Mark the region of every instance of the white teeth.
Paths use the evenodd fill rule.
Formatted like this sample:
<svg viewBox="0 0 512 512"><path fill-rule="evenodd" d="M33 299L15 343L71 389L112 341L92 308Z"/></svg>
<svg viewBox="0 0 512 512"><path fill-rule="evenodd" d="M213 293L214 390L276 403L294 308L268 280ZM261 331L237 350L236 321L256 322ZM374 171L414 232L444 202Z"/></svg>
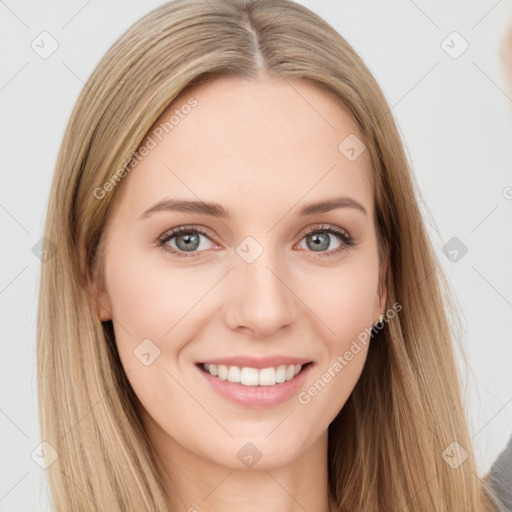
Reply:
<svg viewBox="0 0 512 512"><path fill-rule="evenodd" d="M262 386L268 386L276 384L275 373L275 368L270 367L272 368L265 368L260 370L259 373L259 385Z"/></svg>
<svg viewBox="0 0 512 512"><path fill-rule="evenodd" d="M226 380L228 371L228 369L226 366L222 365L218 365L217 368L218 374L218 378L220 378L222 380Z"/></svg>
<svg viewBox="0 0 512 512"><path fill-rule="evenodd" d="M259 382L259 373L257 369L247 367L243 367L241 371L241 375L240 380L241 384L248 386L257 386Z"/></svg>
<svg viewBox="0 0 512 512"><path fill-rule="evenodd" d="M234 383L240 382L240 377L241 373L240 370L241 369L236 366L230 366L228 369L227 381L232 382L236 382Z"/></svg>
<svg viewBox="0 0 512 512"><path fill-rule="evenodd" d="M275 376L276 383L281 383L286 381L286 365L281 365L276 369Z"/></svg>
<svg viewBox="0 0 512 512"><path fill-rule="evenodd" d="M288 381L295 377L300 371L303 365L281 365L277 367L272 367L261 369L246 367L230 366L211 364L203 364L204 370L208 371L211 375L230 382L237 383L247 386L270 386Z"/></svg>

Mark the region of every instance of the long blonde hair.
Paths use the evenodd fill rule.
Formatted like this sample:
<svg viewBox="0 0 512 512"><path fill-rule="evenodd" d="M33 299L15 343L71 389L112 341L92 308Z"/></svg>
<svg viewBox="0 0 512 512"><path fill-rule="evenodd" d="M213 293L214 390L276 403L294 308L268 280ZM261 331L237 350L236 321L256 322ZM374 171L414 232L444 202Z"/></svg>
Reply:
<svg viewBox="0 0 512 512"><path fill-rule="evenodd" d="M355 119L370 155L380 258L388 251L391 261L387 276L388 304L401 303L401 313L384 327L370 344L367 361L355 389L329 429L329 487L342 510L448 512L491 511L493 497L486 480L478 477L454 356L457 340L448 325L448 311L455 322L456 312L450 300L450 290L429 239L418 204L418 193L393 116L375 79L353 49L328 23L306 8L287 0L177 0L161 5L130 27L106 53L85 85L74 108L61 147L52 184L45 227L48 261L42 265L37 342L41 437L55 449L58 457L47 469L55 511L154 511L175 510L172 493L164 488L163 468L139 420L140 404L127 379L118 356L111 321L101 323L90 285L99 269L102 232L115 189L100 200L94 192L112 178L116 170L123 169L160 115L185 88L229 75L250 80L269 75L307 80L344 105ZM467 451L467 459L456 469L446 462L445 449Z"/></svg>

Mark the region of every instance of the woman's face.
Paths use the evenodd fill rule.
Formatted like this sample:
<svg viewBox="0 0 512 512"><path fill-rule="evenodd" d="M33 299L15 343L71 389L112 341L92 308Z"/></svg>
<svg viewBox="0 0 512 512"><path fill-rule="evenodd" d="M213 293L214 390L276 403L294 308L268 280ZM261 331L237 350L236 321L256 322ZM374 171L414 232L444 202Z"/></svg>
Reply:
<svg viewBox="0 0 512 512"><path fill-rule="evenodd" d="M327 428L345 403L359 379L369 347L360 341L384 310L385 288L379 298L379 267L368 154L357 137L357 128L344 109L315 87L302 81L267 80L253 83L225 77L180 95L154 126L140 162L122 180L104 233L103 276L98 278L102 320L113 320L118 351L127 377L143 406L142 420L162 453L171 446L223 466L271 468L293 461L326 437ZM333 208L310 206L344 197L346 205ZM209 375L200 364L210 362L212 371L218 376ZM305 363L296 377L294 364ZM170 233L179 227L183 233Z"/></svg>

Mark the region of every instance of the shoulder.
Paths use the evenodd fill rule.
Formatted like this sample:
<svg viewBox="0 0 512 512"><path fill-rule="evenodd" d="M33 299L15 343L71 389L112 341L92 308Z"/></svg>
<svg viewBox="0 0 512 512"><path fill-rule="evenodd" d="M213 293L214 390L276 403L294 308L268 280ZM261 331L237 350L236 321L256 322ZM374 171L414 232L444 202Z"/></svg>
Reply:
<svg viewBox="0 0 512 512"><path fill-rule="evenodd" d="M491 486L497 495L502 505L502 511L505 512L512 511L512 435L507 445L493 464L488 475L488 481Z"/></svg>

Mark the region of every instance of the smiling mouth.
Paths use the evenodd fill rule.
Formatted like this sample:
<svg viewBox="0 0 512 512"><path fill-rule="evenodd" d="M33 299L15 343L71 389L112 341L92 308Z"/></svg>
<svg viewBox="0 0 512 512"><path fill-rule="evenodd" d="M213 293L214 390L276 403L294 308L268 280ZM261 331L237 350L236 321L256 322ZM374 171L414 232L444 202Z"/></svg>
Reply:
<svg viewBox="0 0 512 512"><path fill-rule="evenodd" d="M280 365L275 367L271 367L259 369L251 367L243 367L232 365L197 363L197 366L203 371L218 379L241 384L245 386L270 386L277 385L292 380L307 367L313 363L311 361L305 364Z"/></svg>

